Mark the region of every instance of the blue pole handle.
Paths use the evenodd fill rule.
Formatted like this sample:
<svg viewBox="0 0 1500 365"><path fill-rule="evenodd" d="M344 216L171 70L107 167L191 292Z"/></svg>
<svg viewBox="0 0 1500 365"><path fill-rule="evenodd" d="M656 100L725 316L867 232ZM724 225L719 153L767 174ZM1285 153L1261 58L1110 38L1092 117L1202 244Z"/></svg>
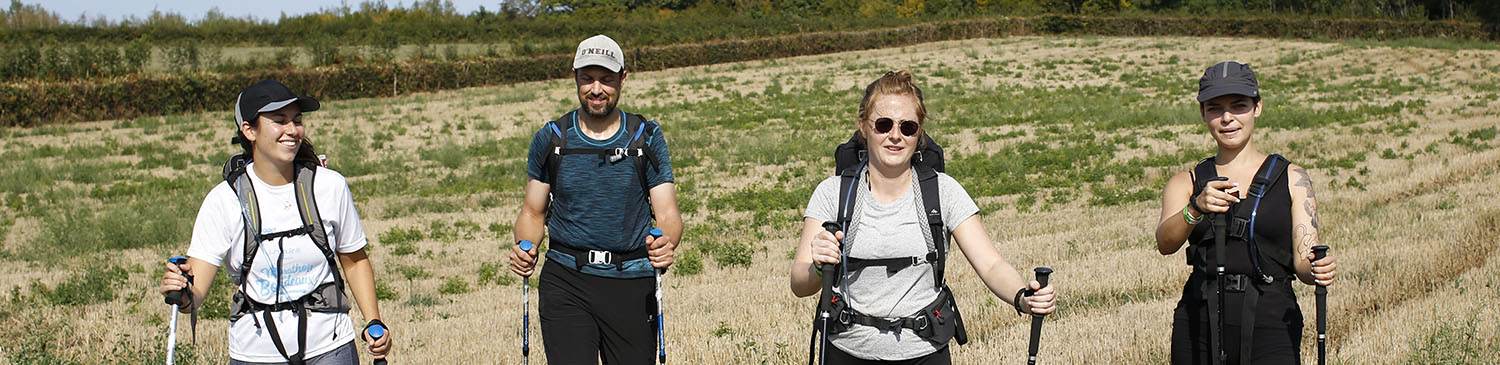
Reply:
<svg viewBox="0 0 1500 365"><path fill-rule="evenodd" d="M372 339L377 340L381 338L385 335L385 327L382 325L376 324L367 329L367 333Z"/></svg>
<svg viewBox="0 0 1500 365"><path fill-rule="evenodd" d="M535 244L531 241L527 240L522 240L517 243L520 248L525 251L530 251L534 248Z"/></svg>
<svg viewBox="0 0 1500 365"><path fill-rule="evenodd" d="M648 233L649 234L653 237L655 238L659 238L663 236L665 232L661 230L656 228L652 228Z"/></svg>
<svg viewBox="0 0 1500 365"><path fill-rule="evenodd" d="M165 294L165 303L171 305L184 305L183 297L190 295L186 286L179 290ZM175 265L182 265L187 263L187 258L182 256L175 256L167 259L167 261ZM193 280L193 276L185 273L182 274L189 284L191 284Z"/></svg>

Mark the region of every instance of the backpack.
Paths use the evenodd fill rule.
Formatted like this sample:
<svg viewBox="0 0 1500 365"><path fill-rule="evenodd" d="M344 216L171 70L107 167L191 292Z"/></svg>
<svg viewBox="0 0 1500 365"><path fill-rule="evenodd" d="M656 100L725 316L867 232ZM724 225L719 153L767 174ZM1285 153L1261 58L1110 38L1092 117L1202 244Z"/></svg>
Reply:
<svg viewBox="0 0 1500 365"><path fill-rule="evenodd" d="M1207 219L1227 219L1223 234L1211 228L1203 239L1213 242L1212 246L1194 243L1187 252L1188 264L1194 267L1195 275L1204 275L1212 279L1218 288L1214 298L1207 298L1213 356L1223 356L1222 345L1224 334L1224 293L1231 282L1239 281L1239 290L1245 294L1241 295L1240 352L1240 363L1248 363L1253 352L1253 336L1260 293L1279 292L1291 297L1295 296L1289 283L1296 280L1287 273L1277 273L1280 277L1267 274L1261 267L1261 258L1290 266L1292 253L1282 250L1261 250L1255 245L1254 230L1257 210L1264 195L1271 189L1270 185L1284 179L1290 162L1278 154L1271 154L1263 161L1247 191L1248 199L1232 204L1227 216L1204 217ZM1249 275L1232 274L1227 276L1215 270L1223 270L1229 248L1226 242L1231 239L1243 243L1255 272ZM1191 172L1194 188L1193 197L1202 192L1208 182L1218 177L1215 157L1203 159ZM1204 295L1209 293L1210 280L1204 280ZM1230 276L1246 278L1242 280L1231 280Z"/></svg>
<svg viewBox="0 0 1500 365"><path fill-rule="evenodd" d="M316 160L300 159L295 160L293 170L296 201L303 225L295 229L273 233L261 234L261 219L258 208L258 202L246 168L251 159L244 152L233 155L225 164L222 175L224 180L237 195L240 205L245 237L240 275L235 279L238 289L232 298L230 316L231 323L246 315L260 310L263 315L261 319L269 329L274 344L278 351L293 364L302 364L305 353L307 311L320 312L346 313L352 308L343 290L344 284L334 251L330 247L327 234L321 220L314 195L314 179L321 162ZM323 284L304 296L289 301L267 304L255 302L249 298L245 288L251 266L262 242L275 240L279 242L285 238L308 234L325 258L334 277L334 282ZM286 353L280 334L269 313L284 310L298 310L298 352L290 355ZM278 275L278 293L280 284Z"/></svg>
<svg viewBox="0 0 1500 365"><path fill-rule="evenodd" d="M659 126L656 122L647 120L640 115L620 111L623 132L630 137L625 148L571 148L566 146L566 135L576 124L578 111L574 110L567 113L545 125L544 130L551 132L544 153L542 164L549 179L548 206L545 213L550 217L552 204L555 200L554 193L559 185L559 174L563 156L573 154L596 155L601 159L612 163L620 161L625 158L631 158L640 185L649 205L649 188L648 169L660 169L658 158L645 142L659 132ZM607 255L595 256L588 250L578 250L564 243L551 246L549 249L565 253L575 258L574 270L580 270L586 259L590 263L617 265L617 269L624 270L619 264L631 260L647 257L646 247L626 252L611 252Z"/></svg>
<svg viewBox="0 0 1500 365"><path fill-rule="evenodd" d="M647 167L659 169L659 162L655 154L646 144L646 139L653 136L659 129L657 122L645 120L641 115L621 112L623 131L631 136L626 148L570 148L566 146L566 133L572 129L577 120L577 109L545 124L545 129L552 132L545 150L545 156L542 162L549 177L549 184L555 188L558 184L558 177L563 155L574 154L596 155L605 161L616 162L627 157L632 158L643 191L648 190L648 182Z"/></svg>
<svg viewBox="0 0 1500 365"><path fill-rule="evenodd" d="M828 312L836 314L837 322L829 331L836 333L846 329L851 324L860 324L887 330L909 328L925 339L940 343L956 338L960 345L966 344L968 339L951 290L946 284L944 276L947 252L948 238L941 212L937 173L946 171L942 148L924 132L912 159L930 232L927 255L920 257L873 259L844 258L841 265L844 272L871 266L885 266L890 272L926 262L931 265L939 295L934 301L918 313L902 318L889 318L869 316L858 312L847 305L840 295L834 295L830 302L820 303ZM855 208L857 184L867 165L867 150L863 139L857 133L835 149L835 173L841 178L839 195L837 224L848 233ZM841 282L844 278L839 274L834 281Z"/></svg>

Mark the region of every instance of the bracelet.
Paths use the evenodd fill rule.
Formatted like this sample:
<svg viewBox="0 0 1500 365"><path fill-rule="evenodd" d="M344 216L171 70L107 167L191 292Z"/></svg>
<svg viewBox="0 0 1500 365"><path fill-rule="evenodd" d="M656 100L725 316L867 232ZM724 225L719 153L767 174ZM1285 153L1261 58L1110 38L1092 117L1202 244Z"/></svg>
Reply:
<svg viewBox="0 0 1500 365"><path fill-rule="evenodd" d="M1025 296L1029 296L1035 292L1029 288L1023 288L1017 292L1012 302L1018 314L1024 316L1026 313L1022 311L1021 303L1021 299Z"/></svg>
<svg viewBox="0 0 1500 365"><path fill-rule="evenodd" d="M1191 209L1192 204L1188 204L1190 205L1184 207L1182 213L1183 217L1187 224L1191 225L1195 225L1203 221L1203 216L1194 217L1189 213L1189 209Z"/></svg>

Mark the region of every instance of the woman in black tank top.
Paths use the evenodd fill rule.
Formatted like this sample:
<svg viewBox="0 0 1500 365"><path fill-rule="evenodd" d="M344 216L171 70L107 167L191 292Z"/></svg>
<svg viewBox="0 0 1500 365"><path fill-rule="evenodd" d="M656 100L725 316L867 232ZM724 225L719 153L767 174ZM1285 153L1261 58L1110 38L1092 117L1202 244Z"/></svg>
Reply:
<svg viewBox="0 0 1500 365"><path fill-rule="evenodd" d="M1213 364L1212 336L1220 336L1225 364L1284 364L1301 362L1300 345L1303 318L1291 287L1294 280L1310 285L1331 285L1337 266L1332 256L1313 261L1312 247L1319 244L1317 205L1308 171L1278 155L1266 155L1256 149L1252 138L1255 119L1263 113L1256 77L1248 65L1225 61L1207 69L1199 81L1198 100L1203 121L1217 145L1217 154L1170 178L1164 190L1162 210L1155 234L1160 254L1171 255L1190 243L1185 256L1193 271L1174 313L1171 358L1173 364ZM1210 220L1220 218L1227 220L1222 252L1218 252L1218 241ZM1225 294L1221 302L1215 293L1220 286L1215 270L1223 258Z"/></svg>

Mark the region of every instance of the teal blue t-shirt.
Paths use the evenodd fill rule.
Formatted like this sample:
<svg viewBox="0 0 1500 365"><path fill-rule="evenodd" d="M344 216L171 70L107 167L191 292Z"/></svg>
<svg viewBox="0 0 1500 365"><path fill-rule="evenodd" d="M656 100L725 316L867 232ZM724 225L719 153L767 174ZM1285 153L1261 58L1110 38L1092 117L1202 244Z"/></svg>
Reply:
<svg viewBox="0 0 1500 365"><path fill-rule="evenodd" d="M546 148L555 132L545 125L534 135L528 154L527 173L529 177L551 185L552 193L551 211L546 223L547 231L553 245L560 243L578 249L626 252L641 248L653 223L647 189L673 180L667 145L659 126L654 123L644 123L641 137L659 160L657 164L646 163L647 188L643 190L632 156L613 162L596 155L582 154L563 155L556 182L550 180L544 162L547 153ZM575 110L561 119L572 126L558 125L568 148L626 148L636 131L630 130L625 113L620 111L621 126L613 136L604 140L597 140L584 135L579 128ZM654 274L647 258L626 261L618 268L613 265L583 265L582 272L589 275L619 278L649 277ZM571 268L575 263L571 255L549 250L546 258Z"/></svg>

